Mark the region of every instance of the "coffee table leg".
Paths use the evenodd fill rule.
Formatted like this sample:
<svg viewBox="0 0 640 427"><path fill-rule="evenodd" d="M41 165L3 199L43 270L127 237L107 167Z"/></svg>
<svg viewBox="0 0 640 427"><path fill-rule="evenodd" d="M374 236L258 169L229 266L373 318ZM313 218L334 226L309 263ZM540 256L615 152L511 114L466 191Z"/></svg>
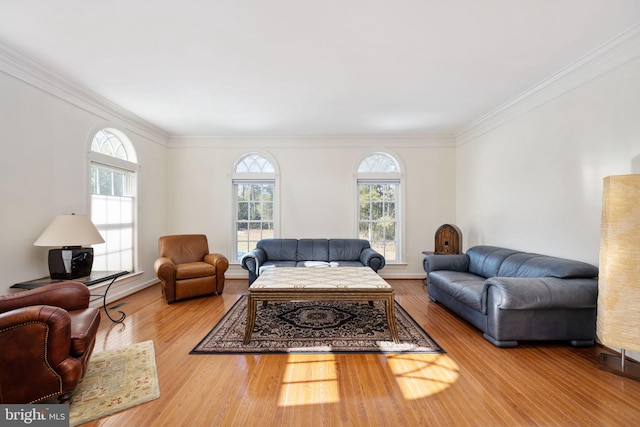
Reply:
<svg viewBox="0 0 640 427"><path fill-rule="evenodd" d="M247 314L247 319L245 332L244 337L243 344L247 345L250 341L251 337L255 324L256 311L257 307L257 302L253 296L249 295L248 297Z"/></svg>
<svg viewBox="0 0 640 427"><path fill-rule="evenodd" d="M386 316L391 337L396 344L400 342L398 335L397 327L395 319L394 298L395 297L391 296L386 299L385 304L385 308Z"/></svg>

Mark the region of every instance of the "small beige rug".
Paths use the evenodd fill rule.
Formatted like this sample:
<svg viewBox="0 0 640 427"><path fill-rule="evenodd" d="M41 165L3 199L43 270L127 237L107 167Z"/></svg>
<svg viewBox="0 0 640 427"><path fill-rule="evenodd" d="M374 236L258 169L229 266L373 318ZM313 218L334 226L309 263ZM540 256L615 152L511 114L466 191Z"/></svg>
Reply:
<svg viewBox="0 0 640 427"><path fill-rule="evenodd" d="M73 402L70 407L70 426L76 426L158 398L160 394L155 361L155 355L153 341L147 341L117 349L94 353L91 357L87 371L83 379L74 392Z"/></svg>

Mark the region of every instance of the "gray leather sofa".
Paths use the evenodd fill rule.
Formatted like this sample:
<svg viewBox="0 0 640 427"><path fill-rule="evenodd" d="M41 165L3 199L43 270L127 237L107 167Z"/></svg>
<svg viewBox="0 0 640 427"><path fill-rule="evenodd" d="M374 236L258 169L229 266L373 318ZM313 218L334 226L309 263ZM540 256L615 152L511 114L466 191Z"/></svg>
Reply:
<svg viewBox="0 0 640 427"><path fill-rule="evenodd" d="M431 300L442 304L482 331L485 338L498 347L515 347L519 341L537 341L558 340L567 341L574 346L592 346L595 340L598 268L587 263L491 246L476 246L469 249L466 254L450 255L425 255L422 265L427 274L428 295Z"/></svg>
<svg viewBox="0 0 640 427"><path fill-rule="evenodd" d="M241 260L242 268L249 271L249 284L253 283L265 268L276 267L307 267L324 266L341 267L348 266L369 267L376 272L385 266L385 260L383 256L372 248L367 240L357 239L263 239L258 242L255 249L244 255Z"/></svg>

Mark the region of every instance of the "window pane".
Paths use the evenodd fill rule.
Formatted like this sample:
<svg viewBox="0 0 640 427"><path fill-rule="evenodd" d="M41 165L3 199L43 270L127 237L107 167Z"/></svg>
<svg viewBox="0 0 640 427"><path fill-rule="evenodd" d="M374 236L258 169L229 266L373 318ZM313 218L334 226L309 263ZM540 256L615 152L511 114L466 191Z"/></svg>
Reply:
<svg viewBox="0 0 640 427"><path fill-rule="evenodd" d="M128 156L125 147L118 137L117 137L112 133L106 130L101 130L93 138L91 146L91 150L108 156L126 160L128 160Z"/></svg>
<svg viewBox="0 0 640 427"><path fill-rule="evenodd" d="M245 221L249 219L249 203L247 202L238 202L237 207L237 220L245 220Z"/></svg>
<svg viewBox="0 0 640 427"><path fill-rule="evenodd" d="M370 174L375 173L380 174L380 182L376 182L371 176L367 176L367 181L358 183L359 198L358 207L358 217L359 221L358 232L360 238L369 240L371 247L383 254L388 261L395 261L399 258L397 253L399 236L397 232L397 208L398 196L397 191L399 183L385 180L384 173L399 172L397 164L393 158L383 153L378 153L368 157L360 164L358 172Z"/></svg>
<svg viewBox="0 0 640 427"><path fill-rule="evenodd" d="M359 166L358 171L360 173L391 173L398 172L399 168L397 162L392 157L385 153L376 153L369 156L362 161Z"/></svg>
<svg viewBox="0 0 640 427"><path fill-rule="evenodd" d="M91 198L91 217L98 230L105 239L105 243L94 246L94 271L133 271L133 234L134 230L133 223L135 198L123 196L122 197L104 194L93 194ZM113 177L114 175L101 167L96 175ZM123 176L123 172L118 172L116 175ZM123 191L127 188L123 186Z"/></svg>
<svg viewBox="0 0 640 427"><path fill-rule="evenodd" d="M273 237L273 192L274 184L256 183L245 182L236 184L236 192L237 196L236 207L236 245L237 251L236 255L239 260L245 253L254 248L256 244L260 239Z"/></svg>
<svg viewBox="0 0 640 427"><path fill-rule="evenodd" d="M253 154L245 156L237 165L235 172L238 173L273 173L275 170L273 166L267 159L262 156L258 154Z"/></svg>

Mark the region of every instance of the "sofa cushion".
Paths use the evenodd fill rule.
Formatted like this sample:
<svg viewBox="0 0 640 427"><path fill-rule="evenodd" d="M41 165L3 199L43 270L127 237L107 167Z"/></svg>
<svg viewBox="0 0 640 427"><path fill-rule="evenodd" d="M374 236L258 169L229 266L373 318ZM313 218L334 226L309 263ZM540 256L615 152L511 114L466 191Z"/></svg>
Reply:
<svg viewBox="0 0 640 427"><path fill-rule="evenodd" d="M257 244L257 248L261 248L265 251L268 260L283 261L297 261L297 253L298 239L262 239Z"/></svg>
<svg viewBox="0 0 640 427"><path fill-rule="evenodd" d="M341 260L343 261L333 261L329 264L333 267L363 267L364 265L362 262L358 261L347 261Z"/></svg>
<svg viewBox="0 0 640 427"><path fill-rule="evenodd" d="M508 257L501 265L497 275L496 276L531 278L542 277L571 278L593 278L598 275L598 271L597 267L583 262L530 253L520 253Z"/></svg>
<svg viewBox="0 0 640 427"><path fill-rule="evenodd" d="M76 358L84 356L87 351L92 350L100 321L100 313L98 308L90 307L85 309L68 311L71 321L70 333L71 345L70 354Z"/></svg>
<svg viewBox="0 0 640 427"><path fill-rule="evenodd" d="M363 250L370 247L368 240L356 239L329 239L329 261L360 261L360 256Z"/></svg>
<svg viewBox="0 0 640 427"><path fill-rule="evenodd" d="M297 262L293 261L268 261L259 267L259 274L263 274L262 273L266 268L281 267L296 267Z"/></svg>
<svg viewBox="0 0 640 427"><path fill-rule="evenodd" d="M476 246L469 249L466 254L469 256L469 272L487 278L497 276L502 263L510 256L522 252L504 248L489 246Z"/></svg>
<svg viewBox="0 0 640 427"><path fill-rule="evenodd" d="M297 261L320 261L329 262L329 244L328 239L298 239Z"/></svg>
<svg viewBox="0 0 640 427"><path fill-rule="evenodd" d="M441 270L429 273L428 278L429 282L429 286L434 286L452 297L477 311L482 311L482 297L485 279L472 273Z"/></svg>

